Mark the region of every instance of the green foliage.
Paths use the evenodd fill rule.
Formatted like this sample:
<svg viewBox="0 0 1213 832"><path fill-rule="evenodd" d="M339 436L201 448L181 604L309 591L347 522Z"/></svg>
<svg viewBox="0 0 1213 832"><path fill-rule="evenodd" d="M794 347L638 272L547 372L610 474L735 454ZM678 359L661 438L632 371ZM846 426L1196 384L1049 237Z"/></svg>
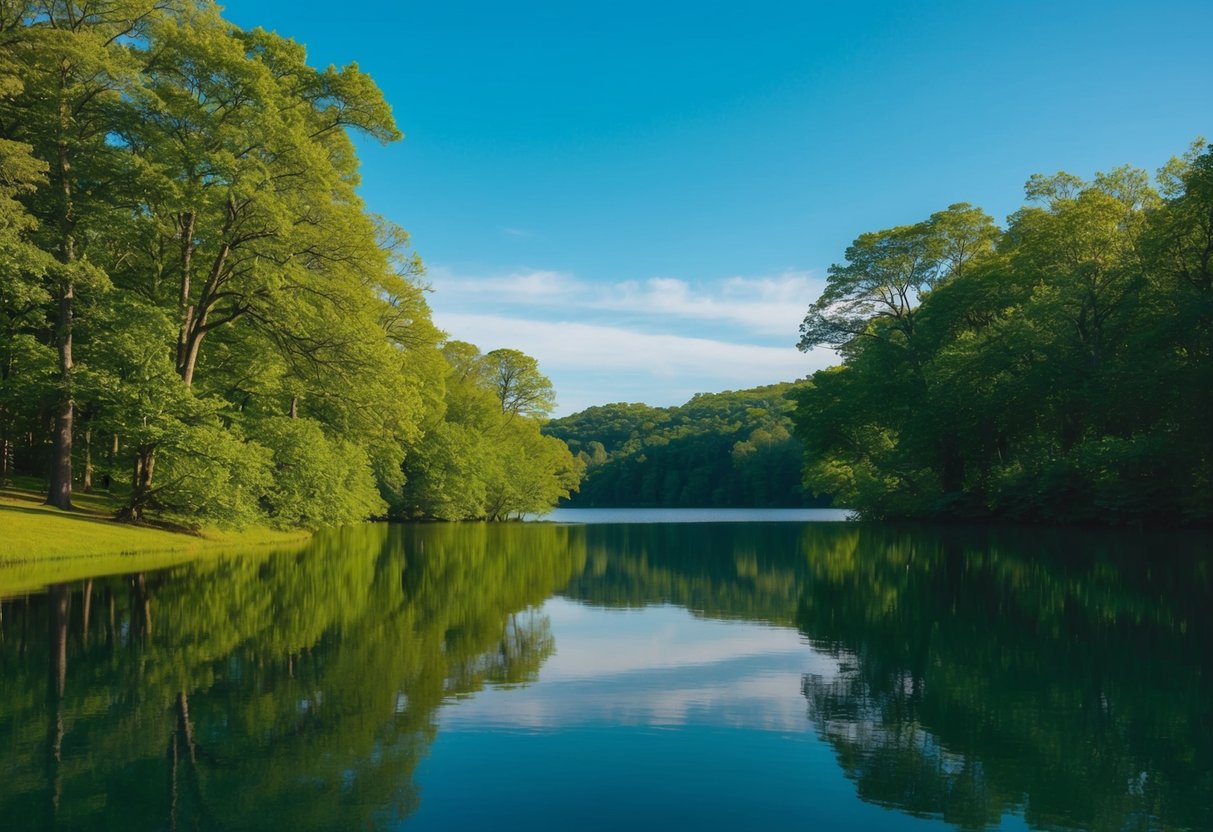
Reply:
<svg viewBox="0 0 1213 832"><path fill-rule="evenodd" d="M484 356L485 372L504 413L542 418L548 416L555 404L554 392L550 381L540 373L535 359L516 350L508 349L497 349Z"/></svg>
<svg viewBox="0 0 1213 832"><path fill-rule="evenodd" d="M831 268L827 290L806 316L800 347L842 345L845 364L814 375L810 384L796 392L796 432L806 446L805 485L871 517L999 517L1046 522L1208 522L1213 519L1213 445L1204 426L1213 393L1213 147L1198 146L1159 172L1160 195L1143 171L1123 167L1084 182L1068 174L1032 177L1026 189L1030 205L1015 213L1001 233L976 209L956 205L916 226L862 235L847 252L847 264Z"/></svg>
<svg viewBox="0 0 1213 832"><path fill-rule="evenodd" d="M680 407L660 409L640 404L614 404L596 407L545 424L543 431L568 443L585 465L588 473L579 493L569 501L573 506L647 506L680 507L734 506L801 506L808 503L798 474L802 452L799 441L791 435L791 404L787 397L798 385L782 384L750 390L698 395Z"/></svg>
<svg viewBox="0 0 1213 832"><path fill-rule="evenodd" d="M381 515L387 510L377 488L365 449L347 441L326 437L321 424L311 419L274 417L257 426L257 438L270 452L271 483L262 500L266 512L277 524L313 528L359 522L369 516Z"/></svg>
<svg viewBox="0 0 1213 832"><path fill-rule="evenodd" d="M1141 823L1160 830L1202 826L1213 790L1207 683L1213 623L1206 611L1211 579L1208 536L1199 532L1129 534L1100 530L976 529L849 523L793 526L781 524L590 525L585 530L587 568L563 591L567 597L602 605L625 607L673 603L712 618L737 618L797 628L814 649L837 662L831 670L805 673L799 680L813 727L863 801L967 829L986 829L1021 811L1032 828L1120 830Z"/></svg>
<svg viewBox="0 0 1213 832"><path fill-rule="evenodd" d="M388 143L402 137L382 93L356 65L318 69L308 65L303 45L262 29L240 30L212 1L121 0L97 5L62 2L6 5L0 20L0 480L51 469L51 502L66 509L73 484L88 490L96 479L130 494L121 514L136 521L153 511L186 522L318 527L384 515L428 513L408 500L402 460L425 454L426 432L459 406L443 395L447 365L424 296L423 269L405 231L368 212L360 198L356 135ZM457 417L482 455L499 460L486 472L445 455L449 470L426 467L431 490L484 492L471 516L497 516L487 505L491 483L503 516L555 499L509 456L536 450L536 468L554 472L553 451L479 416ZM530 357L498 349L477 370L496 379L497 411L526 422L552 407L551 386Z"/></svg>
<svg viewBox="0 0 1213 832"><path fill-rule="evenodd" d="M446 343L445 411L404 462L406 481L403 504L395 514L447 520L474 519L500 520L532 513L543 513L578 489L584 466L563 441L541 434L537 414L551 406L551 385L532 358L514 350L497 350L483 356L474 345L454 341Z"/></svg>

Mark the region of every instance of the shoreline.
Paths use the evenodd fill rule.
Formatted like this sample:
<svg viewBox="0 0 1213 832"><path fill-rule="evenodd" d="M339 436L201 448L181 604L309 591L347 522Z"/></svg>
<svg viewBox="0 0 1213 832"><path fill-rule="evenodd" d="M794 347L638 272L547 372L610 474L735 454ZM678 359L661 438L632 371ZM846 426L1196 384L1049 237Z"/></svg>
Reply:
<svg viewBox="0 0 1213 832"><path fill-rule="evenodd" d="M171 566L207 556L243 549L304 544L313 534L306 530L281 531L257 526L240 531L205 528L199 530L169 529L148 525L134 525L113 520L107 513L108 499L103 495L81 495L79 508L68 513L42 504L40 495L22 488L0 488L0 597L56 582Z"/></svg>

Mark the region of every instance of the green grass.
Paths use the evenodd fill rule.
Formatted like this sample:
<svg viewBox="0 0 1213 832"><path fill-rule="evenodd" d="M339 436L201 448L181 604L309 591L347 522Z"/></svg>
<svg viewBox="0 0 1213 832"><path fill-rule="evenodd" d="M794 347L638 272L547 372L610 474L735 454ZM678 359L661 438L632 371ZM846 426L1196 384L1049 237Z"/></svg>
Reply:
<svg viewBox="0 0 1213 832"><path fill-rule="evenodd" d="M65 512L42 504L43 494L31 487L37 483L21 481L12 487L0 488L0 596L54 582L154 568L194 559L208 553L275 544L296 544L308 538L308 532L285 532L262 528L234 531L205 528L195 531L176 528L121 523L112 519L115 506L110 496L102 494L73 494L74 511Z"/></svg>

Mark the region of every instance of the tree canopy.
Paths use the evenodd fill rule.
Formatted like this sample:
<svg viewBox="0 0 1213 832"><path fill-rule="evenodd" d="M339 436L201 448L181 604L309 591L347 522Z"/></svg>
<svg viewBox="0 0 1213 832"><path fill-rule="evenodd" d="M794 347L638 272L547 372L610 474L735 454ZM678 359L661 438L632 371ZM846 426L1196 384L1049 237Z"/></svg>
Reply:
<svg viewBox="0 0 1213 832"><path fill-rule="evenodd" d="M235 27L209 0L123 0L101 4L67 2L6 4L0 26L0 482L18 473L48 476L48 502L68 509L73 489L103 486L122 494L124 516L137 521L150 512L200 522L318 527L393 514L429 514L420 486L406 491L406 470L424 470L452 492L478 492L483 476L435 448L471 443L510 459L511 472L492 481L486 517L544 508L576 484L576 472L555 440L541 441L534 423L553 406L552 388L533 358L511 349L495 350L480 369L511 425L443 415L462 393L445 391L454 354L430 319L421 264L405 231L368 211L358 194L357 137L387 143L402 138L390 105L359 66L313 68L302 45L268 31ZM494 446L514 443L508 456Z"/></svg>
<svg viewBox="0 0 1213 832"><path fill-rule="evenodd" d="M805 485L873 517L991 517L1053 522L1207 522L1213 519L1213 445L1205 425L1213 389L1213 148L1199 142L1152 177L1128 166L1097 175L1089 182L1065 173L1032 176L1025 189L1028 203L999 230L980 210L957 204L919 224L861 235L847 251L845 263L831 267L825 293L807 310L799 347L840 346L843 366L821 371L796 392L796 432L806 447Z"/></svg>

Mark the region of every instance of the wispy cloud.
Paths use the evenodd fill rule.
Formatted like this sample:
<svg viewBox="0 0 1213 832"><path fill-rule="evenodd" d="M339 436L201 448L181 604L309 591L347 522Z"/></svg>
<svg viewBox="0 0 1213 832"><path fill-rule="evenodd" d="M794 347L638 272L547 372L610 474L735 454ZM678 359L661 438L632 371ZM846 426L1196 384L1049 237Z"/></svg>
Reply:
<svg viewBox="0 0 1213 832"><path fill-rule="evenodd" d="M472 341L485 350L509 346L534 356L553 381L560 405L558 414L570 413L590 405L618 401L642 401L663 407L684 402L694 393L746 388L799 378L837 361L833 353L819 351L804 355L791 346L774 347L676 335L647 333L623 327L565 321L554 322L487 314L435 314L435 322L455 338Z"/></svg>
<svg viewBox="0 0 1213 832"><path fill-rule="evenodd" d="M696 393L745 388L797 379L838 361L834 353L822 350L802 355L793 346L803 312L821 290L822 282L801 271L762 277L740 276L700 283L668 278L597 283L554 270L527 270L491 276L465 276L437 267L429 273L434 321L454 338L473 342L485 350L511 346L535 357L556 386L559 416L591 405L619 401L641 401L658 406L680 404Z"/></svg>
<svg viewBox="0 0 1213 832"><path fill-rule="evenodd" d="M546 369L588 369L643 372L662 378L710 375L741 383L762 374L776 380L792 380L832 362L833 356L825 356L825 363L790 347L783 348L666 334L652 334L626 328L574 322L552 322L493 315L455 314L437 316L438 325L454 334L468 333L486 349L504 345L511 345L537 357Z"/></svg>
<svg viewBox="0 0 1213 832"><path fill-rule="evenodd" d="M694 618L686 609L659 605L626 612L587 607L558 597L547 602L541 612L548 614L558 649L540 670L538 684L519 689L487 690L444 707L440 717L443 731L482 730L486 727L542 731L592 724L670 726L695 724L738 727L783 733L812 731L813 725L806 717L801 685L805 672L830 678L838 674L838 661L807 646L796 630L745 622Z"/></svg>
<svg viewBox="0 0 1213 832"><path fill-rule="evenodd" d="M667 277L600 283L590 282L567 273L544 270L527 270L492 276L465 276L437 267L429 276L443 307L450 309L523 306L598 313L611 312L649 320L672 319L727 322L759 336L783 336L792 341L807 308L820 293L825 283L806 272L790 271L770 276L735 276L720 280L696 282Z"/></svg>

